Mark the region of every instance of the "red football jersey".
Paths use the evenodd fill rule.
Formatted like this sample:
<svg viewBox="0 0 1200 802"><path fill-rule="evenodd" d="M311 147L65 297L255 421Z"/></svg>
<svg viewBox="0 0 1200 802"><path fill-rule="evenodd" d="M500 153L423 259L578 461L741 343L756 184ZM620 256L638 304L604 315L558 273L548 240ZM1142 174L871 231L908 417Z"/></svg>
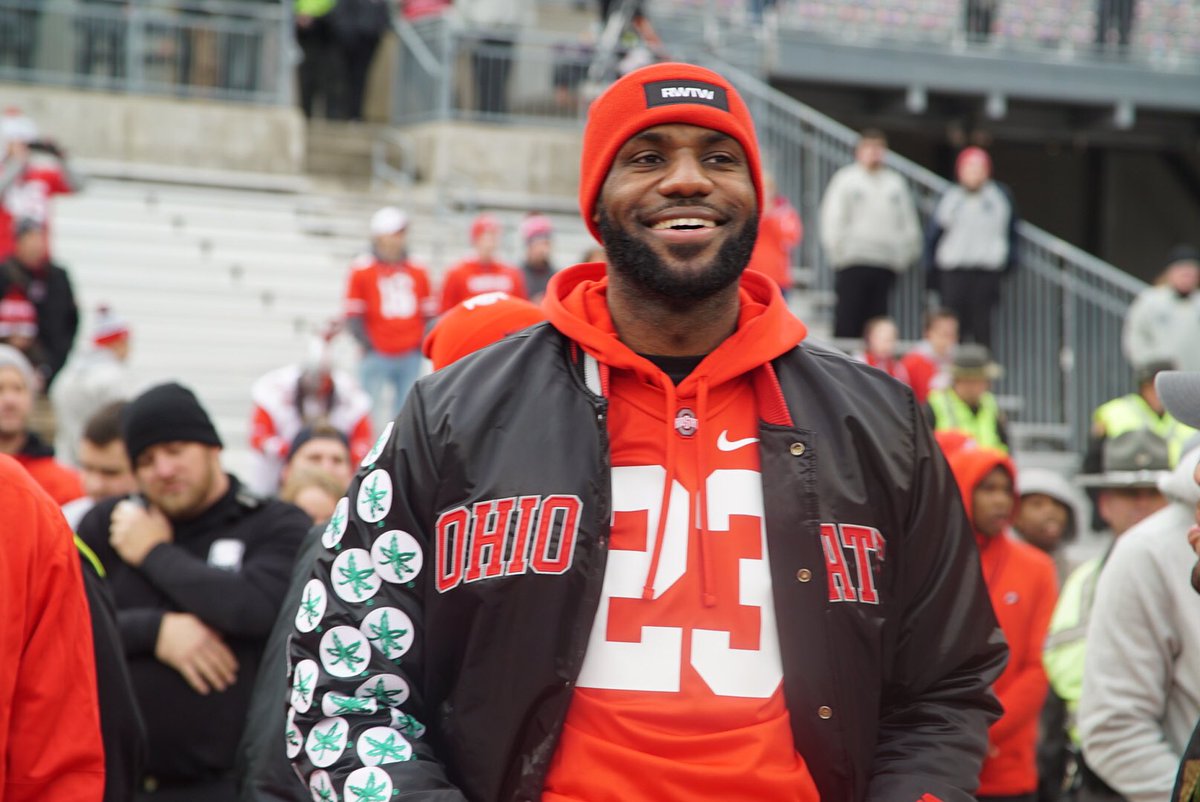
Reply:
<svg viewBox="0 0 1200 802"><path fill-rule="evenodd" d="M368 337L375 351L388 355L397 355L419 348L423 338L425 323L433 311L430 285L426 270L408 261L398 264L386 264L368 256L352 265L346 297L345 312L347 317L362 316Z"/></svg>

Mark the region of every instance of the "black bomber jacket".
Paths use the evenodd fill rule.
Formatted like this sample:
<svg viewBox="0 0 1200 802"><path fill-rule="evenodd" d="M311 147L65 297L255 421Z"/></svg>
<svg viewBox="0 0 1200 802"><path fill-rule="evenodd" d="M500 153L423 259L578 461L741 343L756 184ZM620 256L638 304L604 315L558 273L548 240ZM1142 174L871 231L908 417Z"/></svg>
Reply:
<svg viewBox="0 0 1200 802"><path fill-rule="evenodd" d="M324 536L297 614L289 652L292 687L285 749L316 798L436 800L537 800L558 740L601 594L611 510L605 398L588 385L586 360L553 326L542 323L417 382L404 410L368 457ZM827 802L970 802L986 749L988 727L1001 711L990 689L1008 655L984 587L975 546L955 484L910 391L874 368L805 342L771 363L794 425L760 424L759 445L773 594L793 740ZM471 565L474 511L508 513L501 560L480 549ZM850 545L845 527L877 531L883 542L863 553Z"/></svg>

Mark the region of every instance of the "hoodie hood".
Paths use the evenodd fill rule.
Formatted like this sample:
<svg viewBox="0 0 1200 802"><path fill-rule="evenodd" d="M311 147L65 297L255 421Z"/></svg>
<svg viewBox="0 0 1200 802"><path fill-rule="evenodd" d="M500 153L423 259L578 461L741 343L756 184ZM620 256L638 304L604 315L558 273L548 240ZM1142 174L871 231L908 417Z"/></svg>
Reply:
<svg viewBox="0 0 1200 802"><path fill-rule="evenodd" d="M608 373L612 370L631 372L636 379L658 390L662 405L662 438L665 472L658 526L641 596L648 600L656 597L658 573L673 486L679 469L678 435L685 427L707 421L709 390L748 374L752 374L760 419L773 421L772 408L787 417L786 405L769 362L793 348L807 335L804 325L790 313L775 282L756 272L746 270L740 279L739 314L736 330L707 355L678 386L658 367L619 340L607 304L608 275L606 265L591 262L566 269L550 279L544 304L549 322L599 363L599 392L608 395ZM710 552L705 482L700 482L696 504L703 603L708 607L716 604L714 573ZM685 417L679 406L679 398L695 398L694 418ZM701 450L696 474L707 476Z"/></svg>
<svg viewBox="0 0 1200 802"><path fill-rule="evenodd" d="M1078 509L1083 505L1078 493L1070 483L1059 473L1046 468L1024 468L1019 471L1018 480L1021 497L1033 494L1045 495L1065 506L1068 511L1068 520L1064 540L1073 540L1077 533L1076 518Z"/></svg>
<svg viewBox="0 0 1200 802"><path fill-rule="evenodd" d="M1192 449L1183 455L1174 469L1167 475L1161 478L1158 483L1159 490L1170 500L1192 506L1200 503L1200 486L1196 482L1194 476L1197 465L1200 460L1200 447Z"/></svg>
<svg viewBox="0 0 1200 802"><path fill-rule="evenodd" d="M948 462L959 488L968 519L974 528L973 498L975 489L990 472L998 467L1003 468L1014 482L1014 493L1019 495L1016 486L1016 471L1013 461L1005 454L997 450L968 444L947 454ZM985 540L984 536L976 531L976 539L982 546Z"/></svg>
<svg viewBox="0 0 1200 802"><path fill-rule="evenodd" d="M759 367L792 349L806 337L807 329L788 309L776 284L761 274L747 269L740 279L740 313L736 331L703 360L679 387L680 394L688 394L701 381L711 387L733 379ZM586 263L562 270L552 278L548 287L544 306L551 324L601 363L612 369L629 370L651 383L662 385L671 382L657 366L635 352L618 338L607 305L608 272L602 263Z"/></svg>

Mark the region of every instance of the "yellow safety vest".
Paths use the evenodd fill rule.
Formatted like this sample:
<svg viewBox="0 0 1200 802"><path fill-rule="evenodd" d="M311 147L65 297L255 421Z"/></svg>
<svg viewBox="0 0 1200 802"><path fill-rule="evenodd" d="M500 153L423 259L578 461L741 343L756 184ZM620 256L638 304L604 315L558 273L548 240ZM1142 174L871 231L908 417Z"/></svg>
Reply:
<svg viewBox="0 0 1200 802"><path fill-rule="evenodd" d="M1183 446L1198 430L1180 423L1165 411L1160 418L1139 393L1132 393L1109 401L1097 408L1092 419L1104 428L1106 440L1131 431L1147 429L1164 439L1168 445L1169 463L1172 468L1176 465L1182 453Z"/></svg>
<svg viewBox="0 0 1200 802"><path fill-rule="evenodd" d="M1063 586L1053 613L1043 651L1043 664L1052 689L1065 703L1067 711L1067 731L1074 744L1080 743L1076 717L1079 703L1082 693L1087 629L1093 604L1096 586L1106 555L1083 563L1068 578Z"/></svg>
<svg viewBox="0 0 1200 802"><path fill-rule="evenodd" d="M996 400L992 393L986 393L982 396L978 411L974 411L950 388L930 391L928 398L928 402L934 414L936 431L953 430L965 433L981 446L997 449L1007 453L1008 449L1000 437L998 425L999 419L999 412Z"/></svg>

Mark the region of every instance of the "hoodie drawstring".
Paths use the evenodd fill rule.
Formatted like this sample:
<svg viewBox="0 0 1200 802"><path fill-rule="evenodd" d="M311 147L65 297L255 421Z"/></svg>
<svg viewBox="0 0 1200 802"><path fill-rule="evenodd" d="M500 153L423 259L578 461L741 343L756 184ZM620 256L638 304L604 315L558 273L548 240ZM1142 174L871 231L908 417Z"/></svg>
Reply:
<svg viewBox="0 0 1200 802"><path fill-rule="evenodd" d="M667 378L662 385L665 394L667 443L666 470L659 516L652 554L643 588L642 598L647 601L655 598L657 578L670 508L670 500L678 469L678 439L680 435L676 427L678 399L674 383ZM690 510L699 535L699 557L701 565L701 587L704 607L716 606L715 581L707 541L709 537L707 515L707 473L705 450L702 445L697 451L697 491L694 508ZM707 377L701 377L698 382L696 419L698 432L706 419L709 387Z"/></svg>
<svg viewBox="0 0 1200 802"><path fill-rule="evenodd" d="M707 511L707 482L708 474L705 456L707 450L701 445L697 450L698 491L696 505L696 514L699 527L699 557L701 565L701 587L704 607L714 607L716 603L712 563L707 542L709 538ZM707 419L708 381L706 376L699 378L697 396L697 420L704 423Z"/></svg>
<svg viewBox="0 0 1200 802"><path fill-rule="evenodd" d="M676 475L677 449L675 424L677 399L675 384L667 377L663 383L666 401L666 420L667 446L666 471L653 550L644 585L642 599L651 601L655 596L655 586L669 511L671 494Z"/></svg>

